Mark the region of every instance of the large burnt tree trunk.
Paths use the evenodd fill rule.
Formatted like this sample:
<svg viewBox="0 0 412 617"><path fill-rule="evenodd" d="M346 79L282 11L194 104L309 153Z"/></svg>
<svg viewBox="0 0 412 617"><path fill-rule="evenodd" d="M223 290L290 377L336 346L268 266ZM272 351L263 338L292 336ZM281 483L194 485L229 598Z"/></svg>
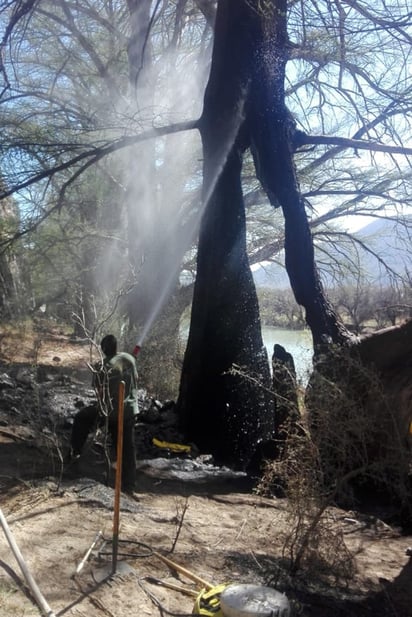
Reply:
<svg viewBox="0 0 412 617"><path fill-rule="evenodd" d="M258 442L273 434L271 397L258 381L244 381L226 374L233 364L241 364L251 375L256 373L266 387L268 376L266 356L263 361L260 325L255 290L246 255L244 211L241 184L241 159L246 148L251 147L258 176L274 207L281 206L285 216L286 238L286 265L296 300L305 307L307 324L311 327L315 346L325 339L343 343L350 336L340 323L324 295L314 259L313 245L303 201L300 195L293 160L298 133L285 105L284 84L288 44L286 29L286 0L274 0L263 3L240 0L220 0L216 18L214 48L210 78L206 91L200 128L204 147L204 195L205 207L199 241L198 266L189 339L184 362L178 407L186 432L203 450L210 451L222 459L247 460Z"/></svg>
<svg viewBox="0 0 412 617"><path fill-rule="evenodd" d="M179 407L186 432L202 451L213 453L218 461L243 466L247 465L258 442L271 434L273 426L273 408L268 391L270 375L266 351L262 342L257 298L246 252L244 207L240 183L241 153L233 146L205 212L199 241L198 272L194 293L191 324L182 377ZM208 177L210 158L209 143L205 139L205 176ZM242 374L230 372L234 364L242 368Z"/></svg>
<svg viewBox="0 0 412 617"><path fill-rule="evenodd" d="M204 153L203 197L205 208L200 230L196 278L188 343L183 367L178 407L184 430L203 452L212 452L219 461L245 467L251 458L258 442L267 438L273 431L273 404L270 390L270 373L266 350L263 345L257 298L246 250L246 224L241 182L242 157L244 149L242 100L245 86L248 46L243 43L247 24L230 18L230 3L220 3L218 12L211 72L205 95L204 109L200 124ZM241 366L241 373L229 373L234 365Z"/></svg>

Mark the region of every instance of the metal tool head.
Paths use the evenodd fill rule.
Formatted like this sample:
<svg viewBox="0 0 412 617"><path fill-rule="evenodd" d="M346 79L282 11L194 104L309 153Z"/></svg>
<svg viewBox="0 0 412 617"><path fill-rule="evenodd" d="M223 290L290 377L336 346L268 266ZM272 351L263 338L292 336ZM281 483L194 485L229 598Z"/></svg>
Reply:
<svg viewBox="0 0 412 617"><path fill-rule="evenodd" d="M136 570L125 561L118 561L116 564L116 568L114 571L112 563L107 563L93 569L92 574L93 578L96 583L111 582L116 582L132 575L136 575Z"/></svg>

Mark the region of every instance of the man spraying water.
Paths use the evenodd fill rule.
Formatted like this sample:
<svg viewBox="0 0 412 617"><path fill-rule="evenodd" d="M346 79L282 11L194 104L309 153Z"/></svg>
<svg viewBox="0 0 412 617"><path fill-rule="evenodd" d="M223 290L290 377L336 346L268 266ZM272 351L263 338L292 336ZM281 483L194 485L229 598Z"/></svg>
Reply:
<svg viewBox="0 0 412 617"><path fill-rule="evenodd" d="M137 382L138 376L135 357L140 349L138 344L133 351L133 355L125 352L117 353L117 341L115 335L109 334L104 337L101 342L101 348L104 355L103 360L94 367L93 384L97 397L96 403L81 409L75 416L72 431L69 461L79 457L90 432L98 426L106 425L113 444L117 444L118 430L119 385L122 380L125 384L124 393L123 445L122 466L122 490L129 491L134 489L136 474L136 460L134 438L134 429L135 417L138 413L137 390Z"/></svg>

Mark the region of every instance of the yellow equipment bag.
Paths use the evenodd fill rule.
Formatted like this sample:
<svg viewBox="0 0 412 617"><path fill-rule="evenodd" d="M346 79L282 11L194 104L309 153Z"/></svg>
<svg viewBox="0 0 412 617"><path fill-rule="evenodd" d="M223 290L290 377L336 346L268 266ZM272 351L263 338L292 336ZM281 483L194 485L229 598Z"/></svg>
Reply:
<svg viewBox="0 0 412 617"><path fill-rule="evenodd" d="M220 606L220 596L223 591L228 585L226 584L221 584L210 589L202 589L197 598L192 613L208 617L224 617L223 613Z"/></svg>

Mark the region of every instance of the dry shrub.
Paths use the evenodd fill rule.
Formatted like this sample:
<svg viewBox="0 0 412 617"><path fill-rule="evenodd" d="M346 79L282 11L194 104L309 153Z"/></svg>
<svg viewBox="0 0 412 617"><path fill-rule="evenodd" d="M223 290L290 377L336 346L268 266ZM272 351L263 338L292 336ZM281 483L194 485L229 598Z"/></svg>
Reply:
<svg viewBox="0 0 412 617"><path fill-rule="evenodd" d="M357 500L365 496L386 498L405 506L409 501L409 471L410 455L406 441L406 435L401 434L399 419L399 409L393 406L392 401L385 390L381 376L371 367L366 367L346 348L332 348L329 353L320 357L308 387L306 401L308 424L313 441L319 453L323 487L342 506L357 507Z"/></svg>
<svg viewBox="0 0 412 617"><path fill-rule="evenodd" d="M320 358L308 386L301 424L297 427L292 423L283 446L281 458L266 464L266 468L257 490L261 493L282 493L286 498L291 530L284 538L283 553L293 574L300 570L310 573L314 568L318 576L350 577L353 572L353 560L346 546L341 532L331 516L331 506L356 508L361 506L360 499L366 497L377 503L389 500L410 511L409 456L405 441L399 433L396 411L386 395L378 374L373 370L363 366L344 349L338 348Z"/></svg>
<svg viewBox="0 0 412 617"><path fill-rule="evenodd" d="M345 544L341 530L337 526L329 509L331 502L330 495L324 492L322 486L322 475L317 448L308 434L302 431L294 431L287 437L283 459L269 462L256 491L267 494L271 490L279 490L280 486L286 499L286 505L288 514L289 530L284 536L282 554L287 563L290 574L295 575L298 571L307 573L316 572L316 578L349 579L353 574L353 559Z"/></svg>

